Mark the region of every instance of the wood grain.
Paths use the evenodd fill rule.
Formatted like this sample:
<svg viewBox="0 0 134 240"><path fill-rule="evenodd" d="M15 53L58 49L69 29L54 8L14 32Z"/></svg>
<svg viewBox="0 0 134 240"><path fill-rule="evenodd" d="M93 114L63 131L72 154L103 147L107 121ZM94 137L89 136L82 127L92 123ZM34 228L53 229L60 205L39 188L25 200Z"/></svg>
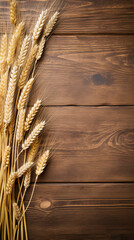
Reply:
<svg viewBox="0 0 134 240"><path fill-rule="evenodd" d="M37 77L36 79L37 83L34 88L33 94L34 100L39 95L46 99L45 104L52 105L105 105L134 105L134 96L133 92L134 88L134 67L133 69L134 61L134 36L57 36L53 36L48 43L46 47L46 51L43 59L39 64L37 71Z"/></svg>
<svg viewBox="0 0 134 240"><path fill-rule="evenodd" d="M119 239L132 240L134 237L134 188L134 184L64 184L42 184L37 186L32 203L27 215L29 234L29 239L48 240L87 240L91 239L104 240L121 240ZM27 201L29 198L29 193L27 196Z"/></svg>
<svg viewBox="0 0 134 240"><path fill-rule="evenodd" d="M39 181L56 182L115 182L134 181L134 111L134 107L62 107L50 107L46 109L46 115L52 116L50 124L48 128L50 132L49 135L50 140L54 142L56 150L53 155L45 173L39 178ZM46 130L44 133L44 145L46 142Z"/></svg>
<svg viewBox="0 0 134 240"><path fill-rule="evenodd" d="M123 0L114 1L108 0L76 0L78 1L72 0L64 0L64 6L60 20L57 28L54 34L75 34L82 33L80 34L103 33L134 33L134 1L128 0L129 1ZM19 8L21 8L21 14L26 20L29 26L33 26L42 8L49 7L45 0L30 0L28 1L19 1ZM7 0L0 2L0 32L4 32L3 26L5 23L5 18L9 24L9 4ZM7 25L8 30L10 30L9 25Z"/></svg>

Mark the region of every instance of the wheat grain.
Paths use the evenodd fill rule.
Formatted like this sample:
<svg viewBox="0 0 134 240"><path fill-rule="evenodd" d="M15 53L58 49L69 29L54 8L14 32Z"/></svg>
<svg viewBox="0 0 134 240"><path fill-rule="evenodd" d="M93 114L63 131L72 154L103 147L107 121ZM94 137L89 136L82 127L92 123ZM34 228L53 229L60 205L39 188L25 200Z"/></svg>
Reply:
<svg viewBox="0 0 134 240"><path fill-rule="evenodd" d="M19 142L21 142L23 138L24 124L25 116L25 112L26 110L25 109L21 109L19 113L19 118L17 131L16 136L16 140Z"/></svg>
<svg viewBox="0 0 134 240"><path fill-rule="evenodd" d="M4 120L5 126L6 128L9 123L10 123L12 115L13 109L13 104L15 91L17 80L17 65L15 65L12 70L11 72L10 81L9 79L9 84L8 88L7 93L5 104L4 115Z"/></svg>
<svg viewBox="0 0 134 240"><path fill-rule="evenodd" d="M45 125L45 121L40 122L36 127L35 127L31 133L30 135L29 133L29 135L22 145L22 149L24 150L29 148L34 141L43 129Z"/></svg>
<svg viewBox="0 0 134 240"><path fill-rule="evenodd" d="M16 220L19 221L20 217L21 217L21 213L19 207L15 201L13 204L13 209Z"/></svg>
<svg viewBox="0 0 134 240"><path fill-rule="evenodd" d="M28 77L28 73L30 72L33 62L37 52L38 47L36 44L31 50L26 63L22 71L19 81L19 87L21 90L24 86Z"/></svg>
<svg viewBox="0 0 134 240"><path fill-rule="evenodd" d="M41 105L41 100L37 100L33 107L31 109L27 117L25 122L24 129L26 131L28 131L33 120L39 109Z"/></svg>
<svg viewBox="0 0 134 240"><path fill-rule="evenodd" d="M2 37L1 41L1 45L0 58L0 71L2 75L5 71L6 65L7 51L7 34L4 34Z"/></svg>
<svg viewBox="0 0 134 240"><path fill-rule="evenodd" d="M27 101L30 91L34 81L34 78L31 78L26 84L23 89L20 96L18 103L18 107L17 105L18 110L19 110L23 109Z"/></svg>
<svg viewBox="0 0 134 240"><path fill-rule="evenodd" d="M47 15L47 9L46 11L42 11L37 21L33 31L33 34L32 39L34 43L37 39L38 39L41 32L43 28Z"/></svg>
<svg viewBox="0 0 134 240"><path fill-rule="evenodd" d="M46 37L50 34L58 18L59 14L60 13L56 11L50 19L46 25L44 32L43 36L44 35Z"/></svg>
<svg viewBox="0 0 134 240"><path fill-rule="evenodd" d="M28 50L30 42L30 37L27 35L26 35L23 42L20 52L18 59L18 66L21 67L22 67L25 61L25 60Z"/></svg>
<svg viewBox="0 0 134 240"><path fill-rule="evenodd" d="M17 178L24 176L22 175L25 174L28 170L29 169L33 166L33 162L28 162L24 164L17 170L16 175Z"/></svg>
<svg viewBox="0 0 134 240"><path fill-rule="evenodd" d="M17 43L22 32L24 27L24 22L21 22L16 28L12 36L9 46L7 60L8 65L11 65L13 63L15 52L17 45Z"/></svg>
<svg viewBox="0 0 134 240"><path fill-rule="evenodd" d="M41 156L37 162L36 171L36 175L38 176L43 172L45 167L46 167L47 161L49 157L49 152L51 151L48 150L44 152L42 156Z"/></svg>
<svg viewBox="0 0 134 240"><path fill-rule="evenodd" d="M8 167L10 158L11 147L9 145L7 146L6 147L3 159L2 160L3 168L6 169Z"/></svg>
<svg viewBox="0 0 134 240"><path fill-rule="evenodd" d="M13 185L14 185L15 180L17 175L16 176L16 172L11 172L8 179L6 187L6 193L7 195L11 194Z"/></svg>
<svg viewBox="0 0 134 240"><path fill-rule="evenodd" d="M36 57L36 60L39 60L41 57L43 53L44 48L46 40L44 36L41 38L41 42L40 40L39 46Z"/></svg>
<svg viewBox="0 0 134 240"><path fill-rule="evenodd" d="M17 21L17 13L16 4L16 0L12 0L10 4L10 19L11 23L13 23L15 25Z"/></svg>
<svg viewBox="0 0 134 240"><path fill-rule="evenodd" d="M31 169L29 169L26 173L24 181L24 186L26 190L30 185L31 175Z"/></svg>

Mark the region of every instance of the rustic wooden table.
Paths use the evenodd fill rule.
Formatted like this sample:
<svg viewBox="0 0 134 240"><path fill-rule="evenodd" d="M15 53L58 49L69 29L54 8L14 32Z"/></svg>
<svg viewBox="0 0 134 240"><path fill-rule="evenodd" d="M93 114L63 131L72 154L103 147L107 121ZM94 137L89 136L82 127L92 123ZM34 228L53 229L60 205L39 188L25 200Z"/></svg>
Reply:
<svg viewBox="0 0 134 240"><path fill-rule="evenodd" d="M46 46L46 52L40 64L39 69L38 85L42 96L48 95L46 108L49 113L52 117L51 131L56 143L56 150L45 172L39 179L31 206L27 214L29 234L29 240L90 240L94 239L101 240L134 240L134 0L66 0L66 5L56 30ZM23 14L29 19L29 9L33 11L34 17L30 20L36 19L39 12L35 7L40 3L44 3L39 0L31 0L26 2L26 7L22 9ZM3 13L5 17L9 11L7 1L4 0L0 2L0 31L3 32ZM39 94L35 91L34 98Z"/></svg>

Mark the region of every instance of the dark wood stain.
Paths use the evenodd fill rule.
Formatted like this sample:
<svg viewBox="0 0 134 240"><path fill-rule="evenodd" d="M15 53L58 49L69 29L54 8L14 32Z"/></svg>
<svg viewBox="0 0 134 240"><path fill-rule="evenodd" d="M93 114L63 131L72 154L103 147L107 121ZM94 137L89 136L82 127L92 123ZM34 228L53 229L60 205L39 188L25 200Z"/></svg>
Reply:
<svg viewBox="0 0 134 240"><path fill-rule="evenodd" d="M56 149L45 171L39 178L34 197L27 215L29 234L29 239L48 240L134 240L134 234L134 0L66 0L61 17L53 36L47 44L45 55L41 61L37 73L37 83L33 90L33 96L30 104L33 104L39 95L44 99L43 104L51 120L49 127ZM38 15L46 1L42 0L30 0L28 1L19 1L22 15L27 23L27 27L33 27ZM5 32L5 27L10 34L9 19L9 0L0 1L0 33ZM47 130L45 129L42 144L44 145ZM30 195L30 188L25 200L27 204ZM50 140L49 146L53 144Z"/></svg>

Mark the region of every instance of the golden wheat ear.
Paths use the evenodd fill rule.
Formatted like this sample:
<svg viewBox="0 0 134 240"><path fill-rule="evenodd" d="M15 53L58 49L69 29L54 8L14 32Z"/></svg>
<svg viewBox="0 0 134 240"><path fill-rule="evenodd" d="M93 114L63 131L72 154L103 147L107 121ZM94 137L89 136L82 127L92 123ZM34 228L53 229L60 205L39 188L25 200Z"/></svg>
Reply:
<svg viewBox="0 0 134 240"><path fill-rule="evenodd" d="M42 30L44 26L46 18L47 18L47 12L49 11L45 10L47 11L42 11L40 15L34 28L33 34L32 37L33 43L36 42L36 41L39 37Z"/></svg>
<svg viewBox="0 0 134 240"><path fill-rule="evenodd" d="M30 36L26 35L23 41L23 42L18 58L18 66L21 67L22 67L25 61L28 51L28 50L30 43Z"/></svg>
<svg viewBox="0 0 134 240"><path fill-rule="evenodd" d="M16 219L18 222L21 216L21 213L18 205L15 201L13 204L13 211Z"/></svg>
<svg viewBox="0 0 134 240"><path fill-rule="evenodd" d="M15 65L12 70L11 72L10 81L9 79L9 84L8 88L7 93L5 104L4 117L4 122L6 128L8 125L11 121L13 110L13 105L15 92L17 81L17 77L18 69L17 65Z"/></svg>
<svg viewBox="0 0 134 240"><path fill-rule="evenodd" d="M17 177L16 172L11 172L8 179L6 187L6 193L7 195L11 194L13 186L15 182L16 177L16 175Z"/></svg>
<svg viewBox="0 0 134 240"><path fill-rule="evenodd" d="M28 58L24 67L21 73L19 81L19 88L22 89L25 85L28 78L29 73L33 65L33 63L37 53L38 47L37 45L34 45L30 51Z"/></svg>
<svg viewBox="0 0 134 240"><path fill-rule="evenodd" d="M7 147L6 145L4 157L2 162L4 170L8 167L10 159L11 147L8 145Z"/></svg>
<svg viewBox="0 0 134 240"><path fill-rule="evenodd" d="M24 127L25 115L26 110L25 109L21 109L19 113L18 128L17 126L16 140L19 142L21 142L23 138Z"/></svg>
<svg viewBox="0 0 134 240"><path fill-rule="evenodd" d="M50 151L48 150L44 152L42 156L41 156L37 162L36 171L36 175L38 176L43 172L45 168L49 157Z"/></svg>
<svg viewBox="0 0 134 240"><path fill-rule="evenodd" d="M46 26L44 30L44 34L42 34L46 37L50 34L54 26L57 21L59 16L59 12L56 11L50 19L46 25Z"/></svg>
<svg viewBox="0 0 134 240"><path fill-rule="evenodd" d="M36 126L31 133L27 138L22 145L22 149L25 150L29 148L34 141L38 136L43 129L45 125L45 121L43 121L38 124Z"/></svg>
<svg viewBox="0 0 134 240"><path fill-rule="evenodd" d="M29 112L24 125L24 130L27 131L30 129L30 126L38 111L41 105L41 100L37 100L34 105L31 109L30 112Z"/></svg>
<svg viewBox="0 0 134 240"><path fill-rule="evenodd" d="M31 90L34 80L34 78L31 78L26 84L23 89L20 96L18 103L18 106L17 107L19 111L24 108L25 105L29 96L29 94Z"/></svg>
<svg viewBox="0 0 134 240"><path fill-rule="evenodd" d="M16 0L12 0L10 3L10 19L11 23L15 25L17 22L17 7Z"/></svg>

